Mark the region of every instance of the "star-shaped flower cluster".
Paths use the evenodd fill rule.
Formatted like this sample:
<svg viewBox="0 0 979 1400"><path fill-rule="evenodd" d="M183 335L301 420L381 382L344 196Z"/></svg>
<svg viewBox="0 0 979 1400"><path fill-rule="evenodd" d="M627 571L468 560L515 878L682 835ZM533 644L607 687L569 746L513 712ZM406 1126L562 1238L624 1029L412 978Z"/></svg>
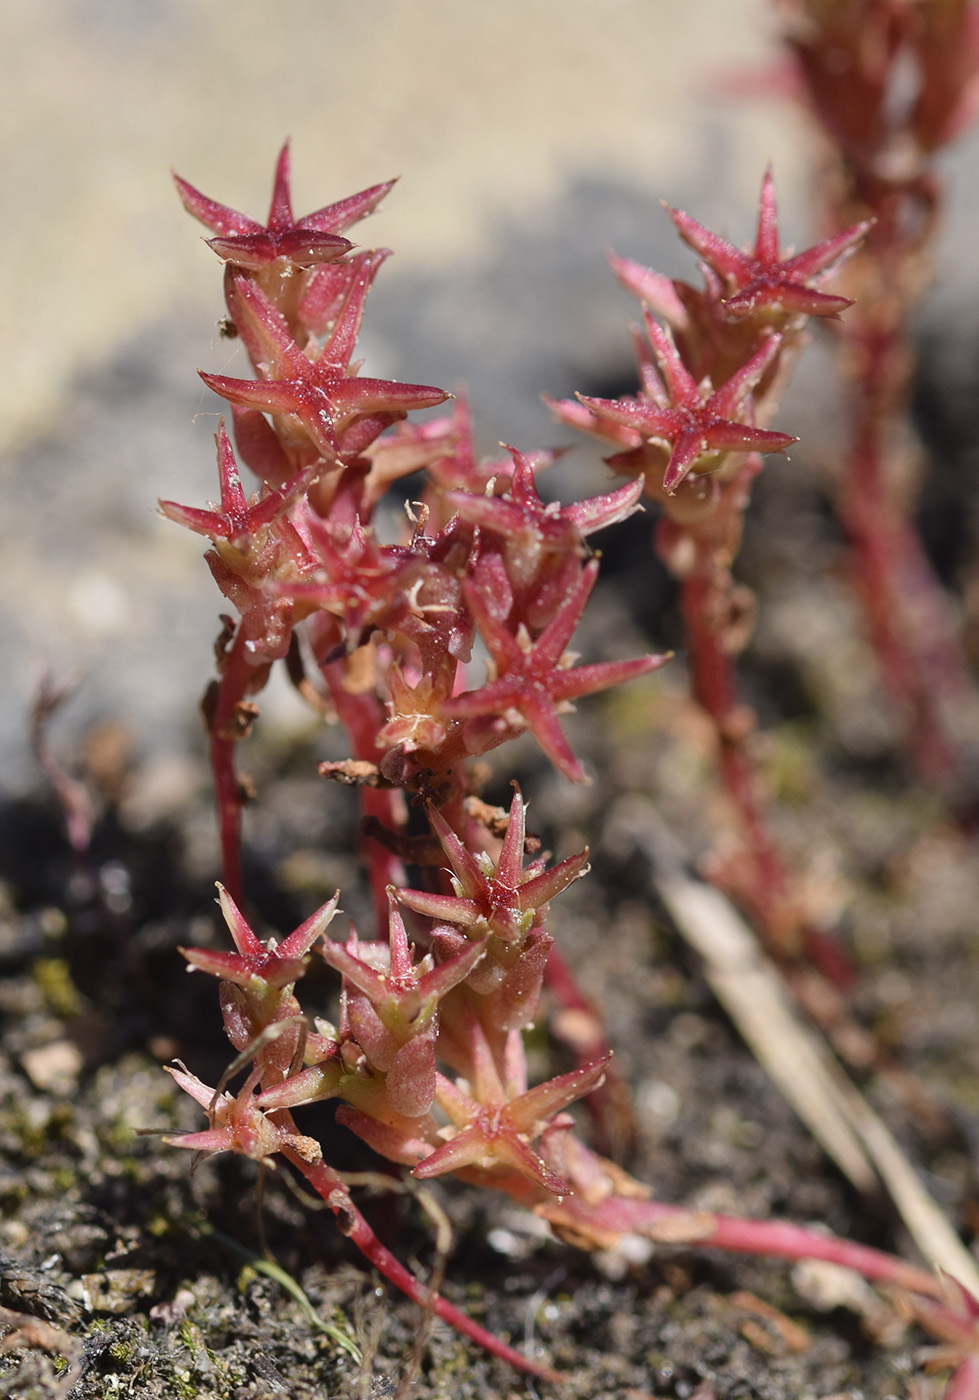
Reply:
<svg viewBox="0 0 979 1400"><path fill-rule="evenodd" d="M363 944L353 935L345 947L331 942L321 946L322 956L344 976L344 993L338 1042L348 1073L341 1081L338 1119L387 1156L411 1166L419 1178L459 1171L474 1179L504 1181L513 1174L550 1193L566 1194L569 1185L547 1166L531 1145L570 1104L599 1085L606 1070L607 1057L529 1089L520 1034L536 1015L547 953L553 941L543 926L548 903L586 871L587 851L567 859L548 871L544 854L525 865L526 805L519 791L514 794L498 858L473 854L443 815L429 807L429 821L451 866L452 894L412 889L389 890L389 937L386 943ZM429 950L416 964L396 902L434 921L427 939Z"/></svg>
<svg viewBox="0 0 979 1400"><path fill-rule="evenodd" d="M440 1077L437 1100L449 1117L454 1131L447 1141L415 1166L412 1175L423 1179L473 1168L489 1174L503 1166L555 1196L569 1195L570 1185L555 1173L533 1149L531 1145L566 1107L601 1086L607 1067L607 1058L564 1074L514 1096L507 1093L484 1039L475 1058L474 1092L468 1093L444 1077ZM473 1041L482 1041L477 1021L473 1021Z"/></svg>
<svg viewBox="0 0 979 1400"><path fill-rule="evenodd" d="M556 417L579 430L591 432L621 449L609 464L644 480L647 492L682 530L704 520L721 505L718 490L680 489L688 479L711 473L721 484L735 480L740 465L749 454L783 451L797 439L769 428L789 364L804 342L804 328L809 316L836 318L852 303L849 298L823 290L823 284L864 239L873 221L864 221L798 254L781 249L773 178L769 168L763 177L754 244L742 250L677 209L666 209L685 242L702 258L703 290L666 277L629 259L611 258L618 281L643 302L643 331L632 328L640 385L637 395L611 400L578 395L578 402L547 400Z"/></svg>
<svg viewBox="0 0 979 1400"><path fill-rule="evenodd" d="M466 599L491 656L491 676L483 686L463 692L444 702L442 714L466 721L467 741L474 753L483 749L488 724L505 726L514 733L527 727L556 767L572 780L583 781L584 773L561 730L557 717L573 708L570 702L661 667L670 658L663 654L575 667L576 656L567 649L598 576L598 561L588 561L555 615L535 638L523 622L514 630L496 618L492 593L474 583L466 587Z"/></svg>
<svg viewBox="0 0 979 1400"><path fill-rule="evenodd" d="M741 250L683 212L667 206L667 212L686 243L704 260L706 275L713 273L719 281L713 287L726 314L737 318L765 312L777 327L783 326L788 316L837 316L853 303L849 298L820 291L819 286L862 241L873 224L871 220L861 222L799 254L781 253L773 175L769 167L763 178L754 246Z"/></svg>
<svg viewBox="0 0 979 1400"><path fill-rule="evenodd" d="M175 173L174 180L185 208L216 234L208 243L227 262L256 271L280 259L300 267L335 259L351 249L352 243L339 234L374 210L394 182L376 186L348 199L297 219L293 215L290 188L290 150L287 141L281 149L276 167L270 211L265 225L205 196Z"/></svg>
<svg viewBox="0 0 979 1400"><path fill-rule="evenodd" d="M283 452L293 466L319 458L330 465L362 452L383 430L411 410L442 404L449 395L431 386L399 384L394 381L358 377L351 362L366 292L380 262L375 256L364 255L346 264L348 283L342 307L325 342L311 354L295 340L285 317L254 279L236 269L230 273L228 301L240 333L261 378L247 381L201 371L202 380L214 391L237 406L270 416Z"/></svg>
<svg viewBox="0 0 979 1400"><path fill-rule="evenodd" d="M789 435L755 427L750 421L749 397L780 351L781 339L776 334L765 339L747 363L716 390L708 379L697 384L682 362L669 331L664 331L647 312L644 318L649 339L662 375L661 381L647 374L644 391L633 399L608 400L579 396L581 402L600 422L608 420L669 451L662 481L664 491L671 495L688 474L719 470L732 453L781 452L797 440Z"/></svg>
<svg viewBox="0 0 979 1400"><path fill-rule="evenodd" d="M625 519L639 508L640 485L633 482L603 496L562 507L557 501L545 503L537 490L535 475L537 465L527 455L509 447L512 463L508 490L502 495L455 490L444 491L444 503L481 531L481 554L473 573L491 599L494 613L502 620L515 616L522 617L533 630L541 628L552 618L575 585L585 553L584 540L587 535Z"/></svg>
<svg viewBox="0 0 979 1400"><path fill-rule="evenodd" d="M566 859L548 872L544 857L538 857L525 869L523 864L526 835L526 805L518 789L512 801L505 834L498 859L494 862L486 855L476 856L466 847L442 815L434 808L429 809L429 820L452 869L453 895L407 889L398 890L397 897L406 907L439 921L457 925L470 938L491 938L490 952L498 951L500 944L520 948L539 914L552 899L587 871L587 850Z"/></svg>
<svg viewBox="0 0 979 1400"><path fill-rule="evenodd" d="M263 1040L259 1054L266 1088L307 1060L320 1060L333 1052L333 1045L308 1031L301 1018L293 987L306 970L310 948L321 938L335 914L339 896L334 896L280 943L260 941L228 892L219 884L219 904L237 951L227 952L201 948L181 949L190 970L199 970L220 978L225 987L223 1005L226 1032L235 1048L241 1052Z"/></svg>
<svg viewBox="0 0 979 1400"><path fill-rule="evenodd" d="M293 509L300 506L317 475L314 467L302 469L281 489L263 488L246 499L231 443L222 420L216 437L221 503L205 510L167 501L159 502L160 514L212 540L213 547L205 556L218 587L239 611L248 660L256 668L286 654L294 620L293 598L276 590L278 585L295 583L315 564L293 520Z"/></svg>
<svg viewBox="0 0 979 1400"><path fill-rule="evenodd" d="M337 895L279 943L259 939L228 892L219 884L219 905L235 946L233 953L196 947L182 950L190 971L202 971L220 978L222 1012L226 1034L239 1055L218 1087L212 1090L183 1067L169 1070L176 1083L208 1111L209 1129L168 1139L176 1145L204 1153L232 1151L263 1161L288 1146L309 1162L322 1155L316 1142L296 1132L290 1117L276 1117L276 1112L337 1095L342 1079L342 1066L335 1041L308 1028L294 993L295 984L305 972L311 947L321 938L337 910ZM250 1069L240 1090L234 1096L224 1091L224 1082L246 1066Z"/></svg>
<svg viewBox="0 0 979 1400"><path fill-rule="evenodd" d="M341 233L373 209L390 186L379 186L296 221L290 198L288 148L279 158L269 218L265 226L209 199L178 178L183 202L218 236L210 241L226 262L225 287L229 314L256 374L254 380L203 372L204 381L231 404L239 453L265 487L246 499L228 435L218 433L221 505L207 510L163 501L163 514L213 541L207 559L220 588L242 615L235 642L251 673L226 660L222 713L235 710L231 689L253 695L274 659L289 656L294 675L300 662L294 628L303 621L327 691L321 703L351 714L349 695L372 689L388 713L384 723L360 730L355 759L378 762L387 781L431 790L469 756L486 752L528 727L567 777L584 777L557 723L574 699L654 668L660 657L574 668L567 646L596 578L585 537L637 510L642 484L637 480L593 500L564 506L541 498L535 475L559 454L508 449L510 460L479 461L467 408L422 425L400 423L411 409L437 405L448 396L440 389L361 376L353 357L368 292L387 253L350 250ZM430 472L409 539L382 545L371 517L386 487L419 467ZM478 631L490 650L492 671L486 686L466 688L464 671ZM233 792L229 750L214 749L226 792ZM317 683L304 676L299 682L310 693Z"/></svg>
<svg viewBox="0 0 979 1400"><path fill-rule="evenodd" d="M290 1124L277 1123L270 1115L273 1109L309 1102L315 1097L333 1097L339 1084L339 1065L335 1066L330 1090L317 1096L301 1095L287 1105L281 1090L271 1099L258 1089L262 1069L256 1064L241 1090L235 1096L208 1086L183 1068L164 1067L178 1085L206 1110L209 1118L209 1127L205 1130L164 1137L167 1143L206 1155L228 1150L265 1163L284 1148L291 1148L307 1161L317 1161L322 1155L318 1142L308 1136L295 1132Z"/></svg>
<svg viewBox="0 0 979 1400"><path fill-rule="evenodd" d="M343 975L346 986L341 1037L349 1036L362 1052L371 1071L384 1076L385 1102L399 1114L411 1118L427 1114L436 1092L436 1047L439 1003L451 989L468 977L485 954L486 939L474 941L437 965L430 954L414 965L405 929L392 889L389 893L389 939L374 945L361 944L353 932L346 946L324 941L320 950L325 960Z"/></svg>
<svg viewBox="0 0 979 1400"><path fill-rule="evenodd" d="M178 175L173 177L186 208L218 236L207 241L226 263L225 289L229 315L259 377L259 383L203 373L204 382L235 405L236 433L246 462L277 487L302 466L318 459L330 464L357 456L388 426L414 408L440 403L448 396L433 387L358 378L351 358L367 292L387 251L356 253L343 233L376 209L395 182L382 183L296 220L292 212L289 148L285 143L278 160L268 221L265 225L205 196Z"/></svg>
<svg viewBox="0 0 979 1400"><path fill-rule="evenodd" d="M544 1161L539 1139L604 1077L607 1055L537 1087L528 1084L522 1036L537 1014L553 937L545 925L548 905L586 871L587 851L548 867L526 830L526 805L518 791L498 832L468 816L469 763L528 728L565 777L580 781L585 775L559 724L574 700L652 670L666 659L655 655L581 665L569 647L600 570L587 537L639 510L641 480L571 505L544 498L537 475L562 455L555 448L479 459L465 402L442 418L408 424L408 411L436 406L449 396L437 388L363 376L354 354L368 295L387 252L355 249L343 235L388 192L384 184L297 220L293 215L286 148L282 149L267 223L262 225L176 180L185 205L212 230L211 247L223 260L228 315L255 377L203 373L204 382L230 404L238 457L223 423L217 435L219 500L202 508L162 501L162 514L211 541L207 559L222 592L239 612L222 637L211 734L226 858L236 855L238 796L233 754L242 697L257 693L273 660L283 658L300 691L346 726L353 757L331 769L366 784L361 797L371 880L382 914L375 938L324 939L335 899L278 944L259 940L229 892L219 896L235 950L189 949L188 965L219 978L225 1029L238 1057L212 1090L179 1065L173 1079L209 1112L209 1127L179 1140L197 1151L233 1150L262 1162L282 1151L294 1162L318 1163L320 1148L297 1129L292 1112L323 1098L337 1098L336 1121L421 1177L456 1171L521 1195L565 1193L570 1185ZM309 1027L294 990L315 944L342 982L339 1024ZM376 510L390 485L414 472L426 473L389 543L379 533ZM427 837L408 832L402 794L400 788L429 822ZM480 685L466 671L478 641L489 653L488 676ZM435 860L408 889L402 861ZM242 484L238 459L259 478L251 494Z"/></svg>

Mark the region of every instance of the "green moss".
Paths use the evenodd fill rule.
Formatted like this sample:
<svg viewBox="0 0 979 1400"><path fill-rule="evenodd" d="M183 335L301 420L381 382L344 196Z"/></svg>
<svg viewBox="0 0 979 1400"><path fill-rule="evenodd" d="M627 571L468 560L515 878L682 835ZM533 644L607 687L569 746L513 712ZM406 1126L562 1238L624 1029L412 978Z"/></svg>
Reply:
<svg viewBox="0 0 979 1400"><path fill-rule="evenodd" d="M69 1166L63 1165L54 1169L51 1179L54 1189L61 1195L66 1194L76 1186L78 1181L77 1174Z"/></svg>
<svg viewBox="0 0 979 1400"><path fill-rule="evenodd" d="M70 1100L56 1100L51 1106L48 1121L48 1135L50 1140L59 1140L74 1144L76 1124L76 1114L74 1106Z"/></svg>
<svg viewBox="0 0 979 1400"><path fill-rule="evenodd" d="M620 742L639 736L645 736L660 723L665 707L671 703L672 697L664 688L662 679L657 675L648 675L634 680L628 685L604 694L600 707L607 730Z"/></svg>
<svg viewBox="0 0 979 1400"><path fill-rule="evenodd" d="M197 1325L189 1319L185 1318L181 1321L178 1332L181 1342L193 1356L205 1349L203 1338Z"/></svg>
<svg viewBox="0 0 979 1400"><path fill-rule="evenodd" d="M792 806L802 806L813 800L818 782L814 754L814 740L812 726L809 722L788 723L781 724L774 734L766 772L779 801Z"/></svg>
<svg viewBox="0 0 979 1400"><path fill-rule="evenodd" d="M174 1394L181 1400L194 1400L200 1393L192 1371L184 1368L174 1368L173 1379L175 1387Z"/></svg>
<svg viewBox="0 0 979 1400"><path fill-rule="evenodd" d="M34 1122L24 1109L15 1109L11 1114L8 1126L18 1141L19 1153L23 1161L33 1162L45 1152L49 1144L48 1121Z"/></svg>
<svg viewBox="0 0 979 1400"><path fill-rule="evenodd" d="M73 983L67 961L61 958L37 958L33 965L33 975L44 996L46 1002L52 1013L62 1019L67 1019L78 1014L82 1006L82 997Z"/></svg>
<svg viewBox="0 0 979 1400"><path fill-rule="evenodd" d="M122 1156L127 1150L131 1150L134 1142L135 1136L132 1126L121 1116L117 1116L100 1126L99 1135L101 1143L114 1156Z"/></svg>

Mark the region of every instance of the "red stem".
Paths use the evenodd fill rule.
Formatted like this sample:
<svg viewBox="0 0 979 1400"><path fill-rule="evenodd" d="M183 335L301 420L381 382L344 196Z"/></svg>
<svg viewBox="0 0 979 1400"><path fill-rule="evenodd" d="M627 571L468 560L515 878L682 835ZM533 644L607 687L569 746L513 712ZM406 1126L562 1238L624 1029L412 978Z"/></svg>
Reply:
<svg viewBox="0 0 979 1400"><path fill-rule="evenodd" d="M945 1392L944 1400L979 1400L979 1357L969 1355L958 1367L954 1373Z"/></svg>
<svg viewBox="0 0 979 1400"><path fill-rule="evenodd" d="M755 774L744 750L734 665L711 621L726 581L717 577L718 569L711 560L696 568L681 584L681 606L687 642L692 694L714 722L720 746L721 776L740 816L754 868L754 881L762 906L784 897L788 878L767 831L755 797Z"/></svg>
<svg viewBox="0 0 979 1400"><path fill-rule="evenodd" d="M852 1269L871 1282L891 1285L930 1297L942 1298L940 1280L922 1269L888 1253L781 1221L758 1221L718 1215L660 1202L613 1196L591 1206L572 1196L546 1211L547 1218L555 1222L563 1221L590 1230L606 1230L616 1234L629 1231L664 1240L660 1222L671 1219L690 1220L690 1235L677 1235L676 1245L777 1257L788 1260L824 1260Z"/></svg>
<svg viewBox="0 0 979 1400"><path fill-rule="evenodd" d="M339 1228L386 1279L419 1306L429 1310L493 1355L507 1362L516 1369L556 1383L561 1381L560 1374L544 1364L525 1357L477 1324L467 1315L422 1283L404 1267L377 1237L352 1201L348 1189L340 1176L323 1162L309 1163L290 1148L282 1148L282 1153L303 1176L336 1216Z"/></svg>
<svg viewBox="0 0 979 1400"><path fill-rule="evenodd" d="M213 714L210 718L210 746L222 861L223 883L236 903L243 904L241 853L241 793L235 770L235 760L237 707L245 697L252 672L246 660L243 627L239 624L234 640L225 657L223 670L217 685L217 695Z"/></svg>
<svg viewBox="0 0 979 1400"><path fill-rule="evenodd" d="M560 1023L552 1029L556 1037L571 1048L579 1068L611 1054L601 1015L594 1004L581 990L557 943L550 948L544 974L544 982L563 1010L580 1013L575 1020L575 1034L563 1034ZM584 1102L601 1141L600 1150L611 1153L618 1161L634 1149L638 1131L629 1090L612 1059L606 1070L602 1084L585 1097Z"/></svg>
<svg viewBox="0 0 979 1400"><path fill-rule="evenodd" d="M929 781L947 780L957 772L957 743L950 731L942 702L968 693L971 688L945 598L914 530L896 512L885 488L881 422L875 403L866 404L840 506L840 518L852 545L856 587L864 608L868 630L886 688L903 712L912 754L922 775Z"/></svg>
<svg viewBox="0 0 979 1400"><path fill-rule="evenodd" d="M841 334L851 353L855 415L852 447L837 507L840 521L851 542L856 585L884 684L901 710L909 749L924 779L936 783L953 779L960 766L961 744L950 721L947 704L973 690L944 591L926 557L904 502L893 491L895 427L906 417L913 360L909 339L909 322L922 260L934 238L940 190L932 174L924 166L917 177L895 182L877 178L873 158L845 148L840 152L856 193L877 221L869 236L870 267L851 289L857 304L841 325ZM835 222L844 211L830 211Z"/></svg>
<svg viewBox="0 0 979 1400"><path fill-rule="evenodd" d="M685 628L692 694L714 723L720 750L719 761L722 780L739 816L745 840L744 881L738 893L745 899L769 946L784 956L786 952L786 920L790 883L788 873L772 841L756 798L756 773L745 749L747 722L739 698L733 662L714 619L725 612L724 601L731 581L726 571L711 558L704 558L682 582L680 599ZM835 940L826 931L807 924L799 931L808 960L837 987L845 987L852 979L851 964Z"/></svg>
<svg viewBox="0 0 979 1400"><path fill-rule="evenodd" d="M322 670L339 718L347 732L355 758L377 764L383 755L377 744L377 736L384 723L383 713L376 697L371 692L355 693L344 688L346 672L343 661L326 664ZM402 885L406 883L405 871L400 859L376 840L369 839L364 843L379 939L386 940L388 932L388 908L386 890L389 884ZM359 789L362 815L375 817L388 829L399 833L404 825L403 797L400 791L364 788Z"/></svg>
<svg viewBox="0 0 979 1400"><path fill-rule="evenodd" d="M696 699L714 721L721 735L729 727L736 711L737 691L731 658L720 646L716 629L710 622L723 581L717 577L717 569L712 560L701 560L690 574L683 578L680 599L687 641L692 693Z"/></svg>

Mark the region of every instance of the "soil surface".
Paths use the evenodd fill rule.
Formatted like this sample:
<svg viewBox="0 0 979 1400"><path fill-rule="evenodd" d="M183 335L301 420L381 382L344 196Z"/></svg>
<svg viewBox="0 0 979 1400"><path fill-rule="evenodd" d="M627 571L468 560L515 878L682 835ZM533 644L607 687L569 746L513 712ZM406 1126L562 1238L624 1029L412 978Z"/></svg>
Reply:
<svg viewBox="0 0 979 1400"><path fill-rule="evenodd" d="M0 1011L0 1302L11 1348L0 1359L0 1394L13 1397L382 1397L503 1397L556 1391L526 1382L383 1288L339 1236L329 1215L311 1210L282 1179L239 1160L215 1158L200 1167L152 1134L202 1126L196 1106L176 1092L161 1066L177 1057L212 1084L229 1062L211 979L186 975L178 946L219 940L213 902L215 853L205 764L143 764L118 728L102 725L67 746L66 763L95 806L92 844L80 855L69 846L59 805L44 791L8 802L0 813ZM768 468L758 491L740 573L759 591L761 624L741 666L745 695L762 720L756 747L784 854L852 957L856 973L837 1042L855 1078L967 1241L979 1226L976 1157L979 1092L979 889L969 772L950 802L919 787L908 769L845 583L843 552L819 476L798 462ZM682 843L691 868L730 838L730 818L715 782L710 731L687 699L682 655L664 672L580 708L567 727L595 780L574 790L526 743L500 753L486 796L501 801L515 771L531 801L531 823L558 857L590 844L594 870L551 910L565 955L601 1008L636 1107L637 1139L621 1160L664 1199L707 1209L802 1221L915 1257L891 1206L853 1191L793 1115L714 1002L697 963L659 907L635 822L664 820ZM505 1201L450 1185L435 1192L453 1227L443 1292L483 1324L566 1374L565 1394L596 1400L939 1395L942 1380L921 1378L922 1338L868 1290L834 1290L820 1271L678 1248L590 1257L556 1240ZM317 758L344 756L339 734L309 727L286 741L259 726L243 757L259 793L247 830L248 897L259 927L285 933L340 885L346 914L370 927L355 841L355 799L314 777ZM587 660L678 641L673 589L650 558L648 517L638 517L603 540L604 572L579 644ZM959 586L969 561L968 469L950 451L929 536ZM436 1264L433 1227L415 1198L363 1198L379 1235L424 1276ZM343 1170L378 1169L361 1144L330 1123L329 1106L306 1110L302 1122ZM542 1030L531 1050L540 1077L569 1066L565 1050ZM337 992L325 969L305 982L306 1010L329 1015ZM930 430L952 434L954 414L923 380Z"/></svg>

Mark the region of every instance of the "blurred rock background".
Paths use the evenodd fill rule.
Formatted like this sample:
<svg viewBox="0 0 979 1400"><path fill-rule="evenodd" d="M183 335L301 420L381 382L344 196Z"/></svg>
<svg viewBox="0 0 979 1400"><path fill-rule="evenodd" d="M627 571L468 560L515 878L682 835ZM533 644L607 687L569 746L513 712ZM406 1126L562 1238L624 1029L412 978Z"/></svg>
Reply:
<svg viewBox="0 0 979 1400"><path fill-rule="evenodd" d="M2 342L7 350L0 385L0 648L5 678L0 705L0 783L16 789L33 779L26 738L29 703L44 672L81 684L52 733L68 752L94 724L119 723L143 757L175 763L202 745L194 705L209 673L219 602L194 538L155 516L158 495L198 504L215 492L212 436L219 408L194 374L198 366L236 374L241 351L219 339L220 267L173 194L167 171L172 166L211 196L265 219L275 156L285 135L292 137L295 207L300 214L396 173L405 177L362 235L397 252L373 291L362 348L370 372L468 389L484 448L503 438L525 448L560 440L537 396L619 383L628 373L630 304L608 273L601 251L608 246L672 273L693 271L657 201L665 197L741 243L749 235L761 171L774 161L787 239L812 238L811 144L805 119L784 102L726 97L731 78L772 62L772 5L762 0L300 0L273 6L258 0L8 0L0 10ZM949 245L958 250L960 277L932 299L938 319L963 302L962 263L978 203L975 141L960 147Z"/></svg>

